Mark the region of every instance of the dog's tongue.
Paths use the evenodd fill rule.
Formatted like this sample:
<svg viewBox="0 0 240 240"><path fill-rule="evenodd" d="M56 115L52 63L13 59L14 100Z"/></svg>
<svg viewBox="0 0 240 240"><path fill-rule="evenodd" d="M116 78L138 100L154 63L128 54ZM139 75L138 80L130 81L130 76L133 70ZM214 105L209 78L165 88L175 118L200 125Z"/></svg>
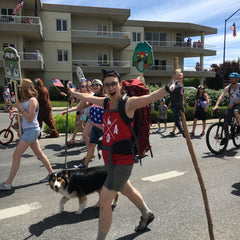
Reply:
<svg viewBox="0 0 240 240"><path fill-rule="evenodd" d="M59 192L59 189L57 189L54 191Z"/></svg>

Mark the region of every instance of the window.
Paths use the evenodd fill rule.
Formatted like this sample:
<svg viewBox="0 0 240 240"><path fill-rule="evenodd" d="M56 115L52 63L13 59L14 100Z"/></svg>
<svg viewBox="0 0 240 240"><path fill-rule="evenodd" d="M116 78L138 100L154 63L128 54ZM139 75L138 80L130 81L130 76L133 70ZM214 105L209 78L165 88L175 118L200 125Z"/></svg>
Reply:
<svg viewBox="0 0 240 240"><path fill-rule="evenodd" d="M141 40L141 33L139 32L133 32L132 35L132 41L135 42L140 42Z"/></svg>
<svg viewBox="0 0 240 240"><path fill-rule="evenodd" d="M182 46L184 43L184 39L182 34L177 33L176 36L176 46Z"/></svg>
<svg viewBox="0 0 240 240"><path fill-rule="evenodd" d="M166 60L161 60L155 59L154 62L154 66L151 68L154 70L166 70Z"/></svg>
<svg viewBox="0 0 240 240"><path fill-rule="evenodd" d="M57 50L57 58L58 62L68 62L68 51L66 50Z"/></svg>
<svg viewBox="0 0 240 240"><path fill-rule="evenodd" d="M65 20L57 19L56 22L56 30L59 31L66 32L67 30L67 20Z"/></svg>
<svg viewBox="0 0 240 240"><path fill-rule="evenodd" d="M15 20L13 19L15 18L11 17L13 10L14 9L2 8L1 9L1 16L2 14L0 21L3 22L11 22Z"/></svg>
<svg viewBox="0 0 240 240"><path fill-rule="evenodd" d="M154 32L146 32L145 35L145 40L149 42L152 46L166 46L166 33Z"/></svg>
<svg viewBox="0 0 240 240"><path fill-rule="evenodd" d="M109 66L108 62L108 58L107 54L103 53L99 53L98 56L98 64L101 66Z"/></svg>
<svg viewBox="0 0 240 240"><path fill-rule="evenodd" d="M106 25L98 25L97 28L97 35L100 36L107 36L108 28L108 26Z"/></svg>

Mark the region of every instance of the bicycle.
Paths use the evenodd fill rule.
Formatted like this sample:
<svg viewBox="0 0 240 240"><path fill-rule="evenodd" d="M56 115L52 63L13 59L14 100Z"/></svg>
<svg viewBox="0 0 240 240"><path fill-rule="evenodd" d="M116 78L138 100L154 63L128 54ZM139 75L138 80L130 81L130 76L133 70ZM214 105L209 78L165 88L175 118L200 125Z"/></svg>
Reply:
<svg viewBox="0 0 240 240"><path fill-rule="evenodd" d="M224 122L224 117L220 116L218 122L213 124L208 128L206 136L206 142L209 149L212 153L216 154L220 154L224 152L226 150L229 140L232 139L233 143L234 144L236 148L240 148L240 135L236 133L237 127L238 125L236 120L235 117L232 117L231 121L229 121L228 127Z"/></svg>
<svg viewBox="0 0 240 240"><path fill-rule="evenodd" d="M12 132L11 128L15 130L17 132L19 132L18 125L18 120L17 122L18 116L19 115L15 112L11 112L11 110L9 114L10 123L8 127L9 128L4 129L0 131L0 143L3 145L7 145L12 142L14 135L13 130Z"/></svg>

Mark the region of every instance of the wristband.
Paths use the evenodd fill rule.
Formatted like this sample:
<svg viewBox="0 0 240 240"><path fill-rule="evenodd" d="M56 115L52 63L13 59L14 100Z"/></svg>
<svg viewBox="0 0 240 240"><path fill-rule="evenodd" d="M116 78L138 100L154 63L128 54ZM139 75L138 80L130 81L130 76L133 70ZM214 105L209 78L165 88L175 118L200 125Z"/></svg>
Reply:
<svg viewBox="0 0 240 240"><path fill-rule="evenodd" d="M169 86L167 84L165 87L165 90L169 93L170 93Z"/></svg>

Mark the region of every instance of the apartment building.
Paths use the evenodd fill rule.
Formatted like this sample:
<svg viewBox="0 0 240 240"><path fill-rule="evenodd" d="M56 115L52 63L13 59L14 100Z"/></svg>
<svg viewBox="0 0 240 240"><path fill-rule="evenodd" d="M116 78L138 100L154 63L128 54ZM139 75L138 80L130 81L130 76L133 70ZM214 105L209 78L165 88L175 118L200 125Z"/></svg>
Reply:
<svg viewBox="0 0 240 240"><path fill-rule="evenodd" d="M173 74L173 60L175 56L179 56L179 64L183 71L185 77L201 77L202 79L215 76L215 72L204 71L204 56L216 56L216 51L212 49L204 43L206 35L217 33L217 29L205 26L189 23L132 20L128 20L130 16L130 9L105 8L49 4L44 4L39 0L35 1L31 0L24 0L24 4L19 10L16 15L12 15L12 11L16 7L19 0L0 0L0 84L2 87L5 83L4 71L2 57L2 52L5 47L11 46L17 49L21 59L22 76L33 79L39 76L48 88L50 85L50 79L57 78L64 82L70 80L77 84L77 76L75 72L75 64L78 64L82 69L86 78L101 78L101 69L116 70L122 75L123 79L136 78L139 74L132 63L132 57L136 44L141 41L146 41L152 46L154 57L154 66L148 71L144 72L145 81L149 84L164 84ZM191 70L184 65L184 59L198 56L200 68L196 71L193 65ZM199 41L195 42L186 41L193 37L199 37ZM40 53L36 52L39 48Z"/></svg>

